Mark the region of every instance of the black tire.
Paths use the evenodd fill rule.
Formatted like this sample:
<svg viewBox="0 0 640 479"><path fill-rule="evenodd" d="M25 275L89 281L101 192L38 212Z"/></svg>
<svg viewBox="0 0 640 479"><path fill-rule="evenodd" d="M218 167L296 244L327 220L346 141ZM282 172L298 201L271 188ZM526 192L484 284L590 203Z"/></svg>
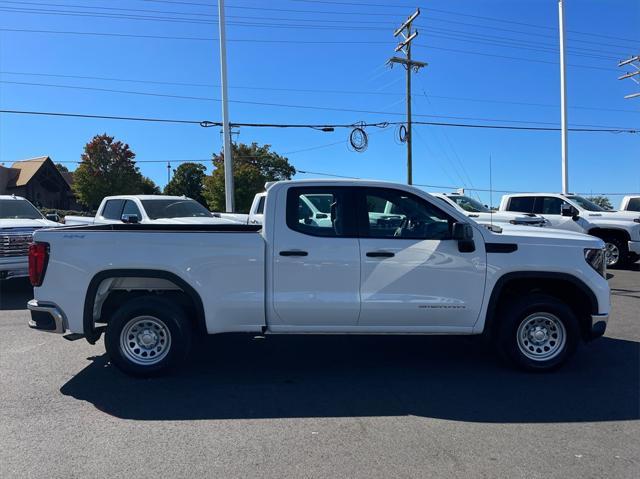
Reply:
<svg viewBox="0 0 640 479"><path fill-rule="evenodd" d="M579 337L579 329L578 322L574 313L568 305L551 296L545 294L533 293L509 301L500 308L494 339L501 355L508 361L521 369L529 371L548 371L560 367L575 351ZM540 330L544 331L545 341L536 336ZM520 341L519 336L525 338Z"/></svg>
<svg viewBox="0 0 640 479"><path fill-rule="evenodd" d="M105 335L105 346L112 363L119 369L127 374L140 377L147 377L160 375L177 366L184 361L190 349L192 333L190 324L183 310L172 302L161 297L149 295L126 301L110 318Z"/></svg>
<svg viewBox="0 0 640 479"><path fill-rule="evenodd" d="M628 245L626 241L617 237L613 236L605 236L602 238L605 243L605 251L607 251L607 258L608 258L608 251L610 247L617 249L618 255L618 259L613 263L609 263L608 259L607 260L607 268L620 268L626 265L629 261L629 256Z"/></svg>

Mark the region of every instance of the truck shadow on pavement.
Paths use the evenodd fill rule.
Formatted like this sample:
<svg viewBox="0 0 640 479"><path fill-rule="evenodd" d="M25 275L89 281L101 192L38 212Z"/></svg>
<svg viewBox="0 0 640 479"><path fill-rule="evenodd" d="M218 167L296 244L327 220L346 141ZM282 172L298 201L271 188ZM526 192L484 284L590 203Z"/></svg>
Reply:
<svg viewBox="0 0 640 479"><path fill-rule="evenodd" d="M17 278L9 280L0 281L0 310L22 310L26 309L27 302L33 298L33 288L32 288L28 278Z"/></svg>
<svg viewBox="0 0 640 479"><path fill-rule="evenodd" d="M569 364L557 372L546 374L529 374L510 369L497 360L488 346L475 337L274 337L255 339L245 336L225 335L206 339L185 367L169 376L155 379L136 379L128 377L110 365L105 355L89 358L91 363L61 388L63 394L92 404L101 411L119 418L142 420L171 420L391 416L411 415L449 420L494 423L578 422L632 420L640 418L640 342L606 338L584 346Z"/></svg>

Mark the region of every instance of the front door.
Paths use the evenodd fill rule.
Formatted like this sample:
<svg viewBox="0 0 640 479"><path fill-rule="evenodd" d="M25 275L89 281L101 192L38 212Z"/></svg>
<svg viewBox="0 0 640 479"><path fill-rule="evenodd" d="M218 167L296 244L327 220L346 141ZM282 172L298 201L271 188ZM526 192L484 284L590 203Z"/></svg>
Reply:
<svg viewBox="0 0 640 479"><path fill-rule="evenodd" d="M276 326L297 326L300 330L353 329L358 320L360 308L360 254L355 222L355 209L350 188L342 187L292 187L286 191L286 222L276 221L273 254L273 308L276 314L272 322Z"/></svg>
<svg viewBox="0 0 640 479"><path fill-rule="evenodd" d="M536 196L535 200L533 212L543 216L551 223L550 227L565 230L580 232L584 232L584 219L578 218L575 220L570 216L562 216L561 212L563 205L569 205L569 203L562 199L554 196Z"/></svg>
<svg viewBox="0 0 640 479"><path fill-rule="evenodd" d="M435 205L425 199L404 191L388 188L358 188L358 221L360 232L361 270L361 308L359 326L400 327L428 327L437 332L439 328L449 332L473 326L478 317L483 300L486 268L486 255L482 237L476 232L474 252L460 252L458 241L451 239L451 227L455 220Z"/></svg>

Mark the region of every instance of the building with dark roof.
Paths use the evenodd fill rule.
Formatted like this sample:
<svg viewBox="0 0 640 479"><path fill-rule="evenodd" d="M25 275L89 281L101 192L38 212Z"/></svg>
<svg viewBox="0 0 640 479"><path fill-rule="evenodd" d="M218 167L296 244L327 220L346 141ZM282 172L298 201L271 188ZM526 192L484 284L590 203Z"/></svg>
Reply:
<svg viewBox="0 0 640 479"><path fill-rule="evenodd" d="M72 174L65 175L58 170L50 157L44 156L15 162L11 167L0 166L0 194L5 194L25 197L35 205L41 207L66 210L75 209L77 205L71 188L72 182Z"/></svg>

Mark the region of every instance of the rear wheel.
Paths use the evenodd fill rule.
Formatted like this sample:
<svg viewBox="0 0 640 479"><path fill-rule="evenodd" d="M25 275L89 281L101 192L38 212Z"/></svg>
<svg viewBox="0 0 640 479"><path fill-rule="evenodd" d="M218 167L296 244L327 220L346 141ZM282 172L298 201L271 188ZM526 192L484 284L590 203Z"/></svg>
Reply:
<svg viewBox="0 0 640 479"><path fill-rule="evenodd" d="M575 350L577 344L579 332L577 320L572 310L564 303L551 296L542 294L530 294L524 297L511 301L501 309L498 328L496 334L497 345L504 357L522 369L533 371L542 371L555 369L563 364Z"/></svg>
<svg viewBox="0 0 640 479"><path fill-rule="evenodd" d="M191 342L191 328L183 311L172 302L155 296L145 296L128 301L117 310L110 319L105 336L105 346L113 364L126 373L137 376L152 376L161 374L181 363L188 353Z"/></svg>

